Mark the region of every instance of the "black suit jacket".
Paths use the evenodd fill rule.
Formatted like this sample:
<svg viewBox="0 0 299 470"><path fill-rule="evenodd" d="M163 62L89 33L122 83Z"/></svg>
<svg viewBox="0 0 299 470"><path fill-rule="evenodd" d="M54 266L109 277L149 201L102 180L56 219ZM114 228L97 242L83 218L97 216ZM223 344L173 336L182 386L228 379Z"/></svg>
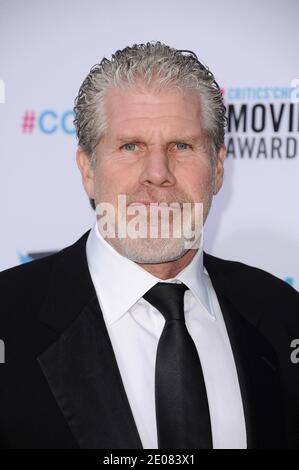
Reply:
<svg viewBox="0 0 299 470"><path fill-rule="evenodd" d="M0 364L0 448L52 448L135 449L143 447L135 424L88 268L85 251L88 231L76 243L51 256L3 271L0 275L0 337L5 343L5 364ZM230 339L238 373L246 421L248 448L299 448L299 365L291 361L291 340L299 338L299 294L289 285L264 271L236 262L223 260L204 253L204 261L219 300ZM117 286L113 295L117 295Z"/></svg>

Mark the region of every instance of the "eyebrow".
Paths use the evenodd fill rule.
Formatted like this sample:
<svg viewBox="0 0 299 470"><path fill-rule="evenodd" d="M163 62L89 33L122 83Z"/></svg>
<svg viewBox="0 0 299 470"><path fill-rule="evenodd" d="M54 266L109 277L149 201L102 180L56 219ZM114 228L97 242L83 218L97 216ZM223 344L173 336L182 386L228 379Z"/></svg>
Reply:
<svg viewBox="0 0 299 470"><path fill-rule="evenodd" d="M170 138L170 142L189 142L194 144L199 142L199 141L201 137L200 135L195 135L186 134L179 136L174 136L171 140ZM127 134L129 135L121 135L116 138L116 142L120 143L129 141L132 142L139 142L145 140L140 137L141 136L135 135L131 135Z"/></svg>

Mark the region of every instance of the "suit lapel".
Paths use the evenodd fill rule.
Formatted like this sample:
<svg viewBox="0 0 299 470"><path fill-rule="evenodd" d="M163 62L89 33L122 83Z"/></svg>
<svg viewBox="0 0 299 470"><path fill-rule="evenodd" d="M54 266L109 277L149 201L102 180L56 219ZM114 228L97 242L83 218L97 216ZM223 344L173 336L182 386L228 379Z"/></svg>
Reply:
<svg viewBox="0 0 299 470"><path fill-rule="evenodd" d="M260 316L259 305L256 305L254 311L248 308L246 300L246 288L242 290L237 277L232 274L227 278L221 271L221 265L215 261L215 258L204 253L204 264L209 274L219 302L230 340L238 375L244 411L247 435L247 447L250 449L285 448L285 441L282 405L282 393L276 354L273 348L264 336L259 332L258 325Z"/></svg>
<svg viewBox="0 0 299 470"><path fill-rule="evenodd" d="M119 448L142 448L141 442L125 391L105 323L89 273L85 252L85 245L88 231L80 240L57 255L57 261L53 271L49 295L40 314L40 320L51 328L57 331L57 340L46 349L37 359L55 398L73 434L77 440L80 448Z"/></svg>

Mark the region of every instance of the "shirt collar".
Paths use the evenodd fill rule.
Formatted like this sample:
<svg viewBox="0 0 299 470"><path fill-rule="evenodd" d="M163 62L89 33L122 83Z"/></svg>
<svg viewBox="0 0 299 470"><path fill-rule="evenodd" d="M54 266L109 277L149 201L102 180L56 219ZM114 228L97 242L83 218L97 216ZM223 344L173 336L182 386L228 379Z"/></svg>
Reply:
<svg viewBox="0 0 299 470"><path fill-rule="evenodd" d="M116 250L103 238L98 229L96 221L89 234L86 245L86 252L88 265L94 286L106 321L109 325L116 321L123 315L150 289L158 282L163 282L163 281L142 268L141 266L122 255ZM174 279L167 280L167 282L178 280L184 283L192 292L208 313L214 316L209 306L209 299L205 279L205 275L203 265L203 237L201 237L201 241L199 249L189 265L184 268Z"/></svg>

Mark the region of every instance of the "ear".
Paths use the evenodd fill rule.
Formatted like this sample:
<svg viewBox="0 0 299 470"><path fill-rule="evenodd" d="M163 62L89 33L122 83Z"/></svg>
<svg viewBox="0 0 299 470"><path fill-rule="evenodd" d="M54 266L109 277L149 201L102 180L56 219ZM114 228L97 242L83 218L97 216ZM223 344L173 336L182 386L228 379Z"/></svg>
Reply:
<svg viewBox="0 0 299 470"><path fill-rule="evenodd" d="M82 180L83 185L86 192L90 199L94 199L94 172L91 167L89 159L85 152L79 147L76 153L76 157L77 165L81 174Z"/></svg>
<svg viewBox="0 0 299 470"><path fill-rule="evenodd" d="M214 189L213 194L216 195L219 191L221 188L223 183L224 167L224 162L226 155L226 148L224 144L220 147L220 148L218 153L216 166L215 171Z"/></svg>

